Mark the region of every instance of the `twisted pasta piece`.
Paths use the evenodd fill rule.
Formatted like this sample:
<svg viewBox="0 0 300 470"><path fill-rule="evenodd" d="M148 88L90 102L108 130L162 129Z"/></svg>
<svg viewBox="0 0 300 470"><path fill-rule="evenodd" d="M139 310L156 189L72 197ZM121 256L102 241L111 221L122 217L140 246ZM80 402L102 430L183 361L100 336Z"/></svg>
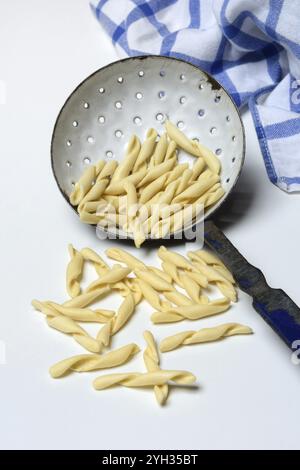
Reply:
<svg viewBox="0 0 300 470"><path fill-rule="evenodd" d="M167 173L169 171L174 167L176 163L176 160L177 159L173 158L166 161L155 166L150 170L146 173L145 177L138 183L137 187L139 188L144 186L152 182L162 175L163 174Z"/></svg>
<svg viewBox="0 0 300 470"><path fill-rule="evenodd" d="M108 284L108 285L117 283L120 281L124 280L131 271L131 269L127 267L123 267L119 265L115 265L112 269L110 269L101 277L95 281L93 282L87 287L86 292L90 292L97 289L102 286Z"/></svg>
<svg viewBox="0 0 300 470"><path fill-rule="evenodd" d="M114 173L112 178L112 182L121 181L129 175L133 168L135 164L141 148L140 139L134 134L130 139L127 148L125 157Z"/></svg>
<svg viewBox="0 0 300 470"><path fill-rule="evenodd" d="M110 258L116 261L122 262L127 265L127 266L133 270L138 269L145 269L146 265L141 261L126 251L122 249L118 248L110 248L105 251L106 255Z"/></svg>
<svg viewBox="0 0 300 470"><path fill-rule="evenodd" d="M150 160L149 165L150 167L155 166L160 164L164 161L166 153L168 146L168 142L167 135L168 134L164 133L163 134L160 138L157 144L154 152Z"/></svg>
<svg viewBox="0 0 300 470"><path fill-rule="evenodd" d="M96 390L102 390L117 385L121 385L127 387L154 387L155 385L160 386L166 384L170 381L178 384L187 385L191 385L196 381L196 377L191 372L176 370L160 370L155 372L143 373L129 373L109 374L98 377L94 380L93 385Z"/></svg>
<svg viewBox="0 0 300 470"><path fill-rule="evenodd" d="M173 350L181 346L216 341L224 338L229 336L238 335L249 334L254 333L250 327L236 323L226 323L215 327L207 328L200 329L199 331L184 331L180 333L170 336L162 340L160 344L160 351L165 352Z"/></svg>
<svg viewBox="0 0 300 470"><path fill-rule="evenodd" d="M105 286L99 288L99 289L91 291L92 292L85 292L63 303L63 306L68 307L80 308L84 308L94 302L95 302L104 296L111 292L111 287L107 285Z"/></svg>
<svg viewBox="0 0 300 470"><path fill-rule="evenodd" d="M80 281L82 276L83 264L83 258L80 252L79 252L69 243L68 249L70 257L71 258L68 264L66 272L66 286L67 292L71 298L75 297L79 295L81 290L80 285Z"/></svg>
<svg viewBox="0 0 300 470"><path fill-rule="evenodd" d="M111 319L115 315L114 311L102 309L98 309L94 311L90 309L84 308L65 307L65 306L50 301L46 302L41 302L37 300L33 300L32 303L35 309L40 311L48 316L57 316L59 313L75 321L90 322L105 323Z"/></svg>
<svg viewBox="0 0 300 470"><path fill-rule="evenodd" d="M141 279L137 279L142 292L142 294L148 303L154 308L160 311L162 310L166 310L172 307L172 305L168 302L161 300L159 295L155 289L149 284Z"/></svg>
<svg viewBox="0 0 300 470"><path fill-rule="evenodd" d="M135 343L132 343L102 355L90 354L78 355L62 360L50 367L50 375L54 378L58 378L73 371L78 372L84 372L116 367L127 362L136 354L141 350Z"/></svg>
<svg viewBox="0 0 300 470"><path fill-rule="evenodd" d="M118 166L118 162L114 160L111 160L107 162L106 161L104 166L102 169L99 173L96 181L102 180L103 179L112 177L114 174Z"/></svg>
<svg viewBox="0 0 300 470"><path fill-rule="evenodd" d="M95 183L81 201L79 205L78 206L78 210L79 212L83 209L84 205L88 202L98 202L98 205L100 199L104 192L106 187L107 187L109 180L107 179L102 179L100 180L95 182Z"/></svg>
<svg viewBox="0 0 300 470"><path fill-rule="evenodd" d="M91 165L86 168L84 172L78 181L75 185L74 189L71 193L69 198L72 205L77 206L92 186L92 184L95 179L96 173L96 169L94 165Z"/></svg>
<svg viewBox="0 0 300 470"><path fill-rule="evenodd" d="M196 263L194 260L194 266L196 266L199 271L207 278L209 282L216 284L222 294L234 302L237 300L237 294L235 289L232 283L227 279L228 275L225 277L220 270L216 270L215 268L210 265L207 265L206 262L201 259L200 260L196 258ZM189 253L189 258L195 260L195 256L193 253Z"/></svg>
<svg viewBox="0 0 300 470"><path fill-rule="evenodd" d="M134 296L131 292L124 299L118 310L116 315L108 322L101 328L97 335L97 340L100 350L105 346L105 347L109 345L111 337L117 333L127 322L134 312L136 304Z"/></svg>
<svg viewBox="0 0 300 470"><path fill-rule="evenodd" d="M144 204L160 191L162 190L165 184L166 180L166 175L161 175L161 176L143 188L140 194L139 200L140 204Z"/></svg>
<svg viewBox="0 0 300 470"><path fill-rule="evenodd" d="M146 168L141 168L141 169L120 181L114 181L106 188L104 196L108 201L109 199L108 195L109 196L119 196L123 194L125 194L124 183L126 182L130 182L137 186L141 180L146 176L147 170Z"/></svg>
<svg viewBox="0 0 300 470"><path fill-rule="evenodd" d="M188 252L187 255L192 261L201 261L209 265L211 265L215 269L220 271L226 279L234 285L235 281L231 273L226 267L222 261L213 253L205 250L198 250L193 252Z"/></svg>
<svg viewBox="0 0 300 470"><path fill-rule="evenodd" d="M155 289L155 290L160 291L173 291L174 287L170 283L166 281L160 276L159 276L155 273L154 272L147 269L135 269L135 273L137 277L138 278L143 280Z"/></svg>
<svg viewBox="0 0 300 470"><path fill-rule="evenodd" d="M102 276L110 271L110 267L108 265L96 252L89 248L85 248L81 250L81 252L85 261L89 261L93 263L96 271L99 276ZM125 282L119 281L114 284L110 284L111 289L119 291L122 296L126 296L129 292L129 288Z"/></svg>
<svg viewBox="0 0 300 470"><path fill-rule="evenodd" d="M219 177L215 174L211 174L211 176L207 178L207 176L203 173L196 182L193 183L189 186L181 193L174 198L172 202L175 203L188 203L192 200L199 198L217 182L219 181Z"/></svg>
<svg viewBox="0 0 300 470"><path fill-rule="evenodd" d="M208 167L213 173L217 174L220 172L221 166L220 162L217 156L208 148L199 142L194 140L193 143L197 149L198 151L198 155L203 158L205 162Z"/></svg>
<svg viewBox="0 0 300 470"><path fill-rule="evenodd" d="M56 316L48 316L46 317L48 325L53 328L57 330L70 335L82 346L89 351L96 353L100 351L100 346L98 341L90 336L88 333L73 320L60 314Z"/></svg>
<svg viewBox="0 0 300 470"><path fill-rule="evenodd" d="M140 151L136 160L133 168L133 172L139 169L144 165L151 156L153 153L154 148L156 144L157 133L155 129L151 128L147 131L146 138L141 147Z"/></svg>
<svg viewBox="0 0 300 470"><path fill-rule="evenodd" d="M144 338L147 344L146 348L143 355L144 361L148 372L153 372L161 370L159 366L160 361L155 341L153 336L150 331L144 331ZM155 385L154 390L157 401L162 406L166 401L168 396L169 388L167 384L162 385Z"/></svg>
<svg viewBox="0 0 300 470"><path fill-rule="evenodd" d="M172 308L168 311L160 312L154 312L151 317L152 323L162 323L175 322L180 321L184 319L195 320L202 318L220 313L225 311L229 308L230 304L229 300L226 298L213 301L211 301L207 304L186 305Z"/></svg>

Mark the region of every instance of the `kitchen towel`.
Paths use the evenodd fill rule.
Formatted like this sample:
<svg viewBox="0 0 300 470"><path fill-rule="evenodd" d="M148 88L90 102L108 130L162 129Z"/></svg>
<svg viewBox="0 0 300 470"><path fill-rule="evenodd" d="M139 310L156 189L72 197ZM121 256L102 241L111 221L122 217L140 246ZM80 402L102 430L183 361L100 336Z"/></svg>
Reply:
<svg viewBox="0 0 300 470"><path fill-rule="evenodd" d="M101 0L90 3L97 18L123 56L154 54L177 57L189 61L210 73L225 87L240 108L247 104L251 111L269 179L280 188L289 192L300 190L300 0Z"/></svg>

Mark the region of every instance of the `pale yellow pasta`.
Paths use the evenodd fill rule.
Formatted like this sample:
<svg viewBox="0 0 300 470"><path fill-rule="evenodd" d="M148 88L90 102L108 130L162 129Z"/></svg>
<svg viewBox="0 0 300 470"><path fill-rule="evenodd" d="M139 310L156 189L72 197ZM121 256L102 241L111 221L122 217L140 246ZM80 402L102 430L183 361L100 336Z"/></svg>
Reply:
<svg viewBox="0 0 300 470"><path fill-rule="evenodd" d="M174 290L174 287L168 282L164 280L164 279L153 272L149 271L150 270L135 269L135 273L137 277L137 278L141 279L152 286L155 290L160 291L170 291Z"/></svg>
<svg viewBox="0 0 300 470"><path fill-rule="evenodd" d="M99 276L102 276L107 273L110 269L107 263L95 252L91 249L89 248L85 248L81 250L81 252L86 261L91 261L94 265L96 271ZM111 284L111 289L119 291L120 294L124 296L128 294L129 293L129 289L124 282L119 281L112 285Z"/></svg>
<svg viewBox="0 0 300 470"><path fill-rule="evenodd" d="M109 180L107 179L102 179L100 180L95 182L95 183L81 201L79 205L78 206L78 211L81 211L85 203L93 201L99 201L99 200L103 194L108 184Z"/></svg>
<svg viewBox="0 0 300 470"><path fill-rule="evenodd" d="M134 165L133 170L134 171L138 170L142 165L146 163L153 153L156 143L157 133L155 129L152 128L147 131L146 138L142 145L138 156L136 160Z"/></svg>
<svg viewBox="0 0 300 470"><path fill-rule="evenodd" d="M98 175L96 181L98 181L103 179L112 177L118 166L118 162L114 160L109 160L111 161L106 162L104 166Z"/></svg>
<svg viewBox="0 0 300 470"><path fill-rule="evenodd" d="M183 274L180 274L180 279L182 287L183 287L191 299L196 303L200 303L201 301L201 288L197 282L189 276L188 277L185 273L181 273Z"/></svg>
<svg viewBox="0 0 300 470"><path fill-rule="evenodd" d="M212 174L210 177L201 179L203 173L198 180L192 184L181 193L176 196L173 200L173 203L182 202L189 202L194 199L198 198L212 186L219 180L218 176Z"/></svg>
<svg viewBox="0 0 300 470"><path fill-rule="evenodd" d="M165 204L160 204L159 213L159 215L162 220L165 219L178 212L183 208L182 204L177 203L175 204L169 204L171 205Z"/></svg>
<svg viewBox="0 0 300 470"><path fill-rule="evenodd" d="M157 253L159 257L161 260L166 262L173 263L176 267L189 270L191 271L195 270L193 264L182 255L179 254L173 251L169 250L164 246L161 246L158 251Z"/></svg>
<svg viewBox="0 0 300 470"><path fill-rule="evenodd" d="M165 189L158 199L157 202L160 206L172 204L171 203L176 193L177 188L179 183L179 180L174 180L176 181L173 181L167 185L166 185Z"/></svg>
<svg viewBox="0 0 300 470"><path fill-rule="evenodd" d="M230 304L228 298L218 299L218 301L210 301L209 304L195 304L183 306L175 307L168 311L162 312L154 312L151 317L151 320L155 323L175 322L180 321L184 319L195 320L214 315L225 311L229 308Z"/></svg>
<svg viewBox="0 0 300 470"><path fill-rule="evenodd" d="M191 180L195 180L200 176L203 171L205 167L205 162L203 158L199 157L195 162L192 168L192 173Z"/></svg>
<svg viewBox="0 0 300 470"><path fill-rule="evenodd" d="M224 295L233 301L237 300L236 292L234 287L230 281L223 276L221 272L217 270L213 267L206 264L207 263L200 264L198 263L197 267L199 271L207 278L210 283L215 283L223 295Z"/></svg>
<svg viewBox="0 0 300 470"><path fill-rule="evenodd" d="M128 294L124 299L119 308L115 317L112 321L112 333L113 335L117 333L127 322L131 316L134 312L135 306L134 296L132 294Z"/></svg>
<svg viewBox="0 0 300 470"><path fill-rule="evenodd" d="M176 142L177 145L188 153L198 157L201 156L200 151L193 141L191 140L181 131L172 123L170 121L166 121L165 123L165 127L169 138Z"/></svg>
<svg viewBox="0 0 300 470"><path fill-rule="evenodd" d="M147 169L145 168L141 168L141 169L130 175L122 180L114 182L111 183L106 189L104 195L105 198L109 200L109 196L119 196L125 194L124 184L126 181L130 182L136 186L137 186L147 173Z"/></svg>
<svg viewBox="0 0 300 470"><path fill-rule="evenodd" d="M102 390L114 386L119 385L127 387L148 387L161 386L168 383L169 381L183 385L188 385L192 384L196 381L196 377L191 372L176 370L159 370L159 371L144 373L129 373L109 374L98 377L94 380L93 385L96 390Z"/></svg>
<svg viewBox="0 0 300 470"><path fill-rule="evenodd" d="M96 176L98 176L100 172L101 172L104 167L106 163L106 161L102 159L100 159L95 165Z"/></svg>
<svg viewBox="0 0 300 470"><path fill-rule="evenodd" d="M100 351L100 346L97 340L93 338L81 327L73 320L60 314L56 316L47 316L47 322L49 326L59 331L70 335L82 346L89 351L96 353Z"/></svg>
<svg viewBox="0 0 300 470"><path fill-rule="evenodd" d="M145 204L148 201L158 192L163 188L166 180L166 175L162 175L154 181L150 183L150 184L143 188L140 194L139 201L141 204Z"/></svg>
<svg viewBox="0 0 300 470"><path fill-rule="evenodd" d="M126 205L126 214L128 218L128 223L129 223L133 220L137 213L138 209L137 203L138 201L137 193L134 184L127 181L127 182L124 183L124 188L127 196Z"/></svg>
<svg viewBox="0 0 300 470"><path fill-rule="evenodd" d="M130 139L127 148L125 157L123 161L119 165L114 174L112 178L112 182L120 181L129 175L133 168L135 164L139 154L141 147L139 138L135 134Z"/></svg>
<svg viewBox="0 0 300 470"><path fill-rule="evenodd" d="M145 269L146 265L141 261L137 258L126 251L122 249L118 248L110 248L105 251L106 255L113 260L125 263L127 266L133 270L136 269Z"/></svg>
<svg viewBox="0 0 300 470"><path fill-rule="evenodd" d="M188 187L189 183L193 176L193 172L192 170L188 168L183 173L180 179L180 181L177 187L176 191L176 195L180 194Z"/></svg>
<svg viewBox="0 0 300 470"><path fill-rule="evenodd" d="M226 282L224 281L220 281L216 282L216 285L220 292L226 297L232 301L235 302L237 301L237 295L236 291L234 287L231 283L226 280Z"/></svg>
<svg viewBox="0 0 300 470"><path fill-rule="evenodd" d="M87 167L78 181L75 185L74 189L71 193L70 196L70 200L71 204L77 206L92 186L94 179L95 181L96 171L95 166L91 165L91 166Z"/></svg>
<svg viewBox="0 0 300 470"><path fill-rule="evenodd" d="M110 310L103 309L99 309L93 310L87 308L83 308L67 307L51 301L41 302L33 299L32 304L35 308L43 313L48 316L56 316L61 314L75 321L88 322L105 323L111 319L114 316L115 312Z"/></svg>
<svg viewBox="0 0 300 470"><path fill-rule="evenodd" d="M106 295L111 292L111 286L107 285L99 288L99 289L88 292L85 292L72 299L69 300L63 303L64 306L71 307L80 308L84 308L92 303L97 301L102 297Z"/></svg>
<svg viewBox="0 0 300 470"><path fill-rule="evenodd" d="M85 372L116 367L124 364L129 361L132 357L140 351L140 348L134 343L132 343L122 347L101 355L91 354L77 355L63 360L51 366L49 371L51 376L54 378L59 378L71 372Z"/></svg>
<svg viewBox="0 0 300 470"><path fill-rule="evenodd" d="M207 208L212 205L215 204L224 196L225 192L223 188L218 188L217 190L211 193L208 193L207 197L204 203L205 208Z"/></svg>
<svg viewBox="0 0 300 470"><path fill-rule="evenodd" d="M224 323L226 324L219 325L215 327L207 328L200 329L199 331L184 331L168 337L162 340L160 344L160 351L165 352L173 350L181 346L188 345L210 342L220 340L226 337L237 335L242 335L254 333L250 327L236 323Z"/></svg>
<svg viewBox="0 0 300 470"><path fill-rule="evenodd" d="M109 269L108 265L107 264L100 256L100 255L90 248L86 247L81 250L81 253L85 261L89 261L93 263L96 271L99 275L101 275Z"/></svg>
<svg viewBox="0 0 300 470"><path fill-rule="evenodd" d="M90 213L86 211L84 206L79 213L80 220L84 223L94 225L98 224L101 220L102 216L97 215L93 213Z"/></svg>
<svg viewBox="0 0 300 470"><path fill-rule="evenodd" d="M216 155L209 149L197 141L193 141L198 150L199 154L205 161L205 162L211 171L218 174L220 172L221 166L220 162Z"/></svg>
<svg viewBox="0 0 300 470"><path fill-rule="evenodd" d="M206 288L208 285L208 280L201 272L185 271L184 275L187 276L188 279L192 279L193 280L201 287Z"/></svg>
<svg viewBox="0 0 300 470"><path fill-rule="evenodd" d="M81 207L81 203L80 205L80 209L78 205L78 209L80 215L81 212L84 212L90 214L98 215L97 213L100 206L100 210L105 203L105 207L108 203L102 198L100 200L96 201L91 201L84 203Z"/></svg>
<svg viewBox="0 0 300 470"><path fill-rule="evenodd" d="M181 210L171 216L171 232L175 232L182 229L182 227L186 227L187 225L191 226L192 220L198 218L203 217L203 205L198 200L190 205L188 205Z"/></svg>
<svg viewBox="0 0 300 470"><path fill-rule="evenodd" d="M118 282L123 280L131 271L131 269L127 267L123 267L119 265L115 265L110 269L101 277L100 278L93 282L87 287L86 292L90 292L96 290L100 287L107 284L114 284Z"/></svg>
<svg viewBox="0 0 300 470"><path fill-rule="evenodd" d="M172 282L172 277L164 271L163 270L153 266L148 266L147 269L152 272L159 276L166 281L171 284Z"/></svg>
<svg viewBox="0 0 300 470"><path fill-rule="evenodd" d="M189 168L189 164L187 163L183 163L181 164L177 164L174 169L168 172L166 176L166 185L167 185L181 177L184 171Z"/></svg>
<svg viewBox="0 0 300 470"><path fill-rule="evenodd" d="M155 166L148 171L144 177L137 185L138 189L139 188L143 186L152 182L162 175L163 175L169 171L174 167L176 163L176 160L177 159L173 158L166 161Z"/></svg>
<svg viewBox="0 0 300 470"><path fill-rule="evenodd" d="M140 248L140 247L145 240L146 238L145 231L143 227L143 224L138 220L140 219L137 219L133 221L132 225L133 233L133 237L136 248Z"/></svg>
<svg viewBox="0 0 300 470"><path fill-rule="evenodd" d="M151 229L151 237L156 239L160 239L165 237L165 236L171 232L171 217L165 217L167 218L157 221Z"/></svg>
<svg viewBox="0 0 300 470"><path fill-rule="evenodd" d="M164 292L164 296L171 302L177 306L193 305L193 301L191 299L175 289L173 290L175 291L166 291Z"/></svg>
<svg viewBox="0 0 300 470"><path fill-rule="evenodd" d="M167 151L165 157L165 159L166 161L174 157L175 156L176 158L176 153L177 145L175 141L173 140L171 140L168 146Z"/></svg>
<svg viewBox="0 0 300 470"><path fill-rule="evenodd" d="M144 352L143 356L147 371L150 372L155 372L161 370L159 365L160 361L159 356L154 338L151 332L146 330L144 333L144 338L146 342L147 346ZM161 385L155 385L154 390L155 394L158 404L162 405L166 402L169 392L169 388L167 384Z"/></svg>
<svg viewBox="0 0 300 470"><path fill-rule="evenodd" d="M141 279L137 279L143 296L150 305L154 308L160 311L165 310L172 307L170 303L163 300L160 297L156 290L149 284Z"/></svg>
<svg viewBox="0 0 300 470"><path fill-rule="evenodd" d="M101 351L104 346L108 346L110 342L110 338L120 330L127 322L134 312L136 304L134 295L130 292L124 299L121 304L115 316L101 328L97 335L97 340Z"/></svg>
<svg viewBox="0 0 300 470"><path fill-rule="evenodd" d="M172 279L178 286L183 287L183 285L178 271L176 267L173 263L163 261L162 264L162 268Z"/></svg>
<svg viewBox="0 0 300 470"><path fill-rule="evenodd" d="M166 153L168 146L167 134L163 132L163 134L160 138L157 144L154 152L150 160L150 166L153 166L161 164L164 161Z"/></svg>
<svg viewBox="0 0 300 470"><path fill-rule="evenodd" d="M83 258L80 252L79 252L69 243L68 249L70 257L71 258L67 266L66 275L66 290L70 297L75 297L79 295L81 290L80 285L80 281L82 276L83 266Z"/></svg>

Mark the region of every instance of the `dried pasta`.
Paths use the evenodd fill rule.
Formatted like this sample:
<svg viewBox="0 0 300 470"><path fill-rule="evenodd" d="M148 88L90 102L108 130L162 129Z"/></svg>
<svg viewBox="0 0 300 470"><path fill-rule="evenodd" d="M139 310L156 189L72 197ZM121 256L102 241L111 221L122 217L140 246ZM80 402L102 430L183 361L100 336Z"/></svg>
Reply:
<svg viewBox="0 0 300 470"><path fill-rule="evenodd" d="M82 276L83 262L83 258L80 252L79 252L70 244L68 248L71 260L68 264L66 274L66 288L69 295L71 298L78 296L81 290L80 285L80 280Z"/></svg>
<svg viewBox="0 0 300 470"><path fill-rule="evenodd" d="M215 327L207 328L200 329L199 331L184 331L168 337L163 339L160 344L160 351L165 352L170 351L182 346L202 343L216 341L224 338L229 336L250 334L253 333L252 329L250 327L236 323L226 323Z"/></svg>
<svg viewBox="0 0 300 470"><path fill-rule="evenodd" d="M151 332L146 330L144 333L144 338L147 344L146 348L143 355L144 361L148 372L153 372L160 371L159 362L160 364L159 356L154 338ZM154 390L155 394L158 404L163 405L166 401L168 396L169 390L168 384L161 385L155 385Z"/></svg>
<svg viewBox="0 0 300 470"><path fill-rule="evenodd" d="M191 372L176 370L159 370L159 371L143 373L129 373L109 374L98 377L94 380L93 385L96 390L102 390L114 386L119 385L127 387L148 387L161 386L168 383L170 381L182 385L191 385L196 381L196 377Z"/></svg>
<svg viewBox="0 0 300 470"><path fill-rule="evenodd" d="M156 324L178 322L184 320L193 321L225 312L236 299L236 290L233 276L223 263L213 253L203 250L189 251L186 257L161 245L157 252L162 266L150 266L124 249L112 248L106 250L106 255L117 263L111 266L95 251L87 247L77 250L70 244L69 249L71 258L68 264L66 277L68 292L71 298L63 302L32 300L35 309L43 313L49 326L73 338L81 346L87 350L90 354L77 354L62 360L50 367L50 375L55 379L74 372L88 372L121 366L133 358L141 349L134 343L106 352L103 348L110 348L113 336L120 332L133 315L139 302L144 299L154 310L151 316L152 322ZM190 372L178 370L161 370L159 352L166 352L183 346L220 340L228 336L252 334L250 327L236 323L225 323L214 327L182 331L164 338L158 347L152 333L146 330L143 335L147 346L142 354L147 373L134 372L103 375L94 379L93 386L97 391L117 385L128 387L152 387L157 401L162 406L167 400L171 383L187 385L193 384L197 378ZM121 294L122 300L117 311L100 308L91 308L90 305L113 292ZM97 276L84 290L79 287L85 263L91 263ZM103 323L95 338L78 323ZM173 181L157 196L161 200L166 193L175 195L178 182ZM221 292L223 297L212 300L209 292L212 286ZM190 184L193 172L186 172L185 185ZM131 197L132 186L125 184L125 192ZM105 165L98 165L99 174L105 170L110 171ZM159 167L162 163L157 163L152 159L152 168ZM205 178L211 174L211 170L205 170L200 177L207 171ZM134 187L137 196L140 189Z"/></svg>
<svg viewBox="0 0 300 470"><path fill-rule="evenodd" d="M100 226L105 230L114 232L118 229L132 238L138 249L151 234L151 238L163 238L171 233L179 231L187 224L191 225L192 221L200 217L202 213L220 200L225 193L220 183L221 164L217 156L210 150L196 140L191 140L170 121L165 122L166 131L159 138L155 129L149 128L142 144L136 134L130 138L124 158L119 164L114 159L108 162L100 161L88 167L79 179L70 195L70 202L77 207L81 222ZM191 169L187 163L178 163L178 147L198 158ZM221 288L229 295L228 288L222 284ZM184 205L191 206L191 211L185 211ZM159 206L157 211L153 205Z"/></svg>
<svg viewBox="0 0 300 470"><path fill-rule="evenodd" d="M59 378L71 372L85 372L116 367L122 365L127 362L136 354L141 350L135 343L132 343L122 347L101 355L91 354L77 355L63 360L51 366L49 371L51 376L54 378Z"/></svg>

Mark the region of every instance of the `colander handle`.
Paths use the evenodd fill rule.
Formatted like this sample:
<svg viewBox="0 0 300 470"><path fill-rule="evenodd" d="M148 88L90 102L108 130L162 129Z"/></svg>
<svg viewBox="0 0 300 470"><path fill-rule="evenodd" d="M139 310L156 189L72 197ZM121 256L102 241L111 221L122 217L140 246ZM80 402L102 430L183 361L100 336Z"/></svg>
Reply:
<svg viewBox="0 0 300 470"><path fill-rule="evenodd" d="M231 272L240 288L253 298L253 307L281 338L287 345L290 349L294 350L300 346L300 309L288 295L281 289L272 288L268 285L262 272L247 261L232 244L215 224L211 221L205 222L204 234L207 245L213 249Z"/></svg>

